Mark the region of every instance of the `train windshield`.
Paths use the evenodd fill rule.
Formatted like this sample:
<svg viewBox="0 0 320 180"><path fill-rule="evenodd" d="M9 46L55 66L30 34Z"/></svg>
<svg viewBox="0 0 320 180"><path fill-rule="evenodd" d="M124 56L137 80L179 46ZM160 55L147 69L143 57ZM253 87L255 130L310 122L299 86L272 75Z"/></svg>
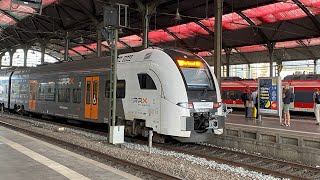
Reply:
<svg viewBox="0 0 320 180"><path fill-rule="evenodd" d="M212 77L208 68L203 62L196 60L191 60L193 61L187 60L177 60L179 66L181 70L188 87L189 90L214 90L213 81Z"/></svg>

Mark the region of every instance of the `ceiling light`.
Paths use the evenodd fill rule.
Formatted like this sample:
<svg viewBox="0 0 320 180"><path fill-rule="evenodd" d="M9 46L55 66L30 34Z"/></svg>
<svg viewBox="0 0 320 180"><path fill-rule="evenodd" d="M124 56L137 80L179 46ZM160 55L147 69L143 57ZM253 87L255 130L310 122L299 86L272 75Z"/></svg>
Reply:
<svg viewBox="0 0 320 180"><path fill-rule="evenodd" d="M83 44L81 43L84 43L84 39L81 35L79 42L79 43Z"/></svg>
<svg viewBox="0 0 320 180"><path fill-rule="evenodd" d="M182 19L179 12L179 8L177 8L175 18L173 18L177 21L180 21Z"/></svg>

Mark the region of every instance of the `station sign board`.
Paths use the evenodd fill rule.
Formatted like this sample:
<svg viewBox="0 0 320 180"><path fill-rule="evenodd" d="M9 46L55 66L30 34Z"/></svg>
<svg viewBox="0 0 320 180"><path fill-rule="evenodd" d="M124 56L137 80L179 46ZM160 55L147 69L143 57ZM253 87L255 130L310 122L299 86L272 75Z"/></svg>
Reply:
<svg viewBox="0 0 320 180"><path fill-rule="evenodd" d="M258 78L258 107L259 114L264 114L273 115L281 117L282 109L281 110L282 102L282 93L281 78L279 77L260 77L262 78Z"/></svg>

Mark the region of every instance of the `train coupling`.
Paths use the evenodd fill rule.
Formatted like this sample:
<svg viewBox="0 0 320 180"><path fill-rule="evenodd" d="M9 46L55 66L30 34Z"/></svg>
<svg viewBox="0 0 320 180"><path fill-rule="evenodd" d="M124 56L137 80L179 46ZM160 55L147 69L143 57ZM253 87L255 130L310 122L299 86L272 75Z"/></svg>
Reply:
<svg viewBox="0 0 320 180"><path fill-rule="evenodd" d="M222 107L223 107L223 115L225 118L228 114L233 112L233 109L232 108L228 108L227 106L228 105L224 103Z"/></svg>

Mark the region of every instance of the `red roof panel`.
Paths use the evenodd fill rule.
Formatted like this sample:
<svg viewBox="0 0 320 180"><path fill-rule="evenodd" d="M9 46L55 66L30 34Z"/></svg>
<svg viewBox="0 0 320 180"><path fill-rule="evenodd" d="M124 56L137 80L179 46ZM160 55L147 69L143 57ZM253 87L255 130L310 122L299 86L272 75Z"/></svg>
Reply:
<svg viewBox="0 0 320 180"><path fill-rule="evenodd" d="M36 12L33 8L26 6L15 4L11 4L11 8L10 6L11 0L1 0L0 2L0 6L1 10L3 10L7 12L14 17L20 20L26 17L31 15ZM2 12L0 15L0 23L2 27L7 27L12 25L16 23L16 21L8 16L5 15L4 16ZM46 6L58 0L43 0L42 4L44 5L42 6Z"/></svg>
<svg viewBox="0 0 320 180"><path fill-rule="evenodd" d="M171 27L167 28L170 31L180 38L183 39L190 38L195 36L199 34L210 34L202 28L200 26L193 22L190 23L184 24Z"/></svg>
<svg viewBox="0 0 320 180"><path fill-rule="evenodd" d="M286 41L284 42L278 42L275 44L275 48L277 49L288 48L292 48L297 47L302 45L297 41Z"/></svg>
<svg viewBox="0 0 320 180"><path fill-rule="evenodd" d="M1 13L0 14L0 26L5 27L5 28L16 23L15 20L14 20L7 16Z"/></svg>
<svg viewBox="0 0 320 180"><path fill-rule="evenodd" d="M247 27L249 26L248 22L241 17L236 13L232 13L224 15L223 15L222 19L222 23L223 29L230 30L238 29Z"/></svg>
<svg viewBox="0 0 320 180"><path fill-rule="evenodd" d="M222 26L224 30L232 30L244 28L249 26L249 23L236 13L229 13L231 14L227 14L223 15L222 20ZM207 27L212 31L214 31L214 26L215 20L214 22L214 17L208 19L200 20L201 23Z"/></svg>
<svg viewBox="0 0 320 180"><path fill-rule="evenodd" d="M195 36L195 33L188 29L185 24L181 25L180 25L167 28L170 31L180 38L183 39L190 38Z"/></svg>
<svg viewBox="0 0 320 180"><path fill-rule="evenodd" d="M320 45L320 38L311 38L309 39L305 39L301 41L307 46L311 46Z"/></svg>
<svg viewBox="0 0 320 180"><path fill-rule="evenodd" d="M134 35L129 36L123 37L118 40L120 40L126 43L127 44L132 47L137 47L142 45L142 38L138 37L140 36Z"/></svg>
<svg viewBox="0 0 320 180"><path fill-rule="evenodd" d="M75 52L71 50L70 51L69 49L68 54L73 56L77 56L79 55ZM63 52L64 54L64 49Z"/></svg>
<svg viewBox="0 0 320 180"><path fill-rule="evenodd" d="M80 53L81 55L90 54L92 53L90 50L82 46L77 46L79 47L71 48L74 50ZM73 52L72 50L71 52ZM75 55L77 55L76 53ZM70 53L70 50L69 51Z"/></svg>
<svg viewBox="0 0 320 180"><path fill-rule="evenodd" d="M154 43L158 43L168 41L173 41L176 39L163 30L155 30L157 31L153 31L149 32L149 40Z"/></svg>
<svg viewBox="0 0 320 180"><path fill-rule="evenodd" d="M206 21L206 19L199 21L208 28L213 32L214 32L214 22L215 24L214 18L211 18L207 19Z"/></svg>
<svg viewBox="0 0 320 180"><path fill-rule="evenodd" d="M235 48L241 52L251 52L260 51L264 51L268 49L264 46L262 45L254 45L250 46L246 46Z"/></svg>
<svg viewBox="0 0 320 180"><path fill-rule="evenodd" d="M260 19L258 20L262 22L260 23L271 23L279 21L289 20L293 19L300 18L307 16L303 11L303 10L298 7L292 0L289 0L285 3L281 2L263 6L258 7L242 11L248 17L254 21L257 21L253 19Z"/></svg>
<svg viewBox="0 0 320 180"><path fill-rule="evenodd" d="M316 15L320 14L320 0L300 0L301 4L302 2L312 14Z"/></svg>
<svg viewBox="0 0 320 180"><path fill-rule="evenodd" d="M208 51L201 51L203 52L198 52L197 55L204 57L208 56L212 56L212 53Z"/></svg>
<svg viewBox="0 0 320 180"><path fill-rule="evenodd" d="M4 0L0 1L0 6L2 10L8 11L8 13L14 16L19 19L21 19L31 14L31 13L35 13L35 10L33 8L26 6L14 4L11 5L11 10L10 7L10 0Z"/></svg>

